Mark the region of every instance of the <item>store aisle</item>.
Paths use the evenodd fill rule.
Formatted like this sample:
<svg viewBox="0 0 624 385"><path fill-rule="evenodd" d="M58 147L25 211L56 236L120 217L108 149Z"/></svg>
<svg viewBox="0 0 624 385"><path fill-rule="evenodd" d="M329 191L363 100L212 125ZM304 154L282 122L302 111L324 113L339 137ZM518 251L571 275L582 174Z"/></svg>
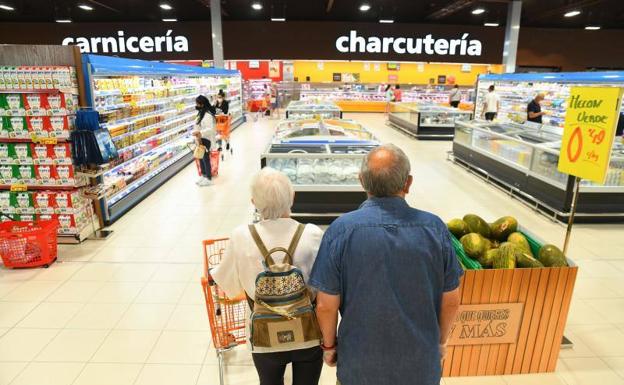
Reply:
<svg viewBox="0 0 624 385"><path fill-rule="evenodd" d="M116 234L107 241L60 247L61 262L46 270L0 271L0 385L44 384L59 385L124 385L141 384L218 385L217 361L210 343L210 334L199 279L201 272L201 239L228 236L232 228L252 218L247 184L259 165L259 155L269 142L276 119L247 123L233 133L234 155L222 163L220 175L213 186L199 189L194 183L197 176L194 164L188 167L112 226ZM444 379L445 384L527 385L609 385L624 384L624 279L624 225L580 226L575 229L571 254L581 267L566 335L576 343L576 349L562 352L558 372L554 374L506 377ZM382 114L346 114L364 124L383 140L399 144L411 157L415 182L409 201L413 206L432 211L446 219L474 212L488 218L513 214L527 228L556 244L561 243L565 229L530 210L504 193L489 186L446 160L446 153L451 147L450 142L417 142L386 126ZM227 385L257 384L255 371L244 347L228 353ZM335 371L325 367L322 385L335 384Z"/></svg>

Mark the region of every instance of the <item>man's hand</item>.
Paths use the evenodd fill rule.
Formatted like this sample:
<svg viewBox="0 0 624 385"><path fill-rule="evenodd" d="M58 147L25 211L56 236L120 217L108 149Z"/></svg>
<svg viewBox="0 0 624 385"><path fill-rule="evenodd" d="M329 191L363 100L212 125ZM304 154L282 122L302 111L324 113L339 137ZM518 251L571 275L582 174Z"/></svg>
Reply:
<svg viewBox="0 0 624 385"><path fill-rule="evenodd" d="M336 349L330 349L332 350L327 350L323 351L323 360L327 365L331 367L335 367L337 364L337 353Z"/></svg>

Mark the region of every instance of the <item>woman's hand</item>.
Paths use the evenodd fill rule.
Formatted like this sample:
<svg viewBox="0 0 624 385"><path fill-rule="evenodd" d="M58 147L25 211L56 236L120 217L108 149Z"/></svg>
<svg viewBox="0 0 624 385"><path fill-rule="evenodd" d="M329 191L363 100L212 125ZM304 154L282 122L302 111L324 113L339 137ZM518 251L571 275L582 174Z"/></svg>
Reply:
<svg viewBox="0 0 624 385"><path fill-rule="evenodd" d="M335 367L337 364L337 353L336 349L331 349L327 350L323 350L323 360L327 365L331 367Z"/></svg>

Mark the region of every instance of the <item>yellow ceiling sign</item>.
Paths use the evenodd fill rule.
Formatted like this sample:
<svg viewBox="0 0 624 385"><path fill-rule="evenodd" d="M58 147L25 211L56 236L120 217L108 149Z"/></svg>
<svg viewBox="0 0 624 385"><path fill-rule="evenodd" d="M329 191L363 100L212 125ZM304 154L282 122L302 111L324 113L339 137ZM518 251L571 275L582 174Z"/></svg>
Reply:
<svg viewBox="0 0 624 385"><path fill-rule="evenodd" d="M604 183L609 165L610 159L621 102L622 89L613 87L572 87L565 118L564 132L558 166L558 171L600 183Z"/></svg>

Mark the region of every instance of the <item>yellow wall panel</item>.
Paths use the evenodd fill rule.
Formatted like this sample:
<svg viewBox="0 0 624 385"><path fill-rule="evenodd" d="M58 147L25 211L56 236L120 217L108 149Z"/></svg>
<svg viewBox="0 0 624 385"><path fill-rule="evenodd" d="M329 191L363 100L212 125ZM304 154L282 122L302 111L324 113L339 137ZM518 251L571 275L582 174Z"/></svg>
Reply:
<svg viewBox="0 0 624 385"><path fill-rule="evenodd" d="M375 71L375 63L358 61L313 61L295 60L294 65L294 75L301 82L305 82L308 75L311 82L333 82L333 73L360 73L360 83L388 83L390 75L396 75L398 84L428 84L431 77L437 82L438 75L454 76L456 83L462 86L470 86L474 85L479 74L484 74L489 71L493 73L502 73L503 65L486 65L472 64L470 72L461 72L462 64L424 63L410 63L400 62L400 70L388 70L385 62L379 62L379 71Z"/></svg>

